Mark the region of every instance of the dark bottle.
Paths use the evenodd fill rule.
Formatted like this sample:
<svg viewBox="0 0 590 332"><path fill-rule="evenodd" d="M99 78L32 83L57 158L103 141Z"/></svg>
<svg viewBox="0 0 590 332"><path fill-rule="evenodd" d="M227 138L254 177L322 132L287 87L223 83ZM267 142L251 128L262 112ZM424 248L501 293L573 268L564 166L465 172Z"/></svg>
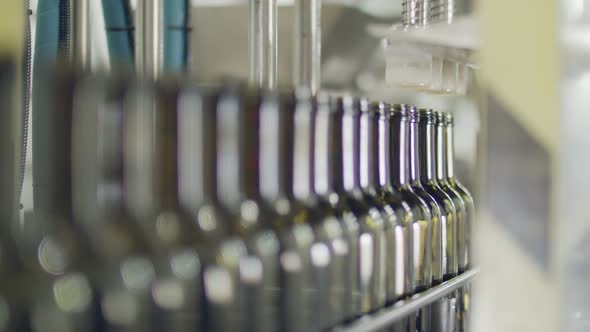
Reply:
<svg viewBox="0 0 590 332"><path fill-rule="evenodd" d="M391 162L392 186L395 191L399 192L410 207L415 219L413 229L413 243L414 247L413 256L415 287L414 291L419 292L430 286L432 278L431 242L426 240L431 238L432 217L430 212L430 208L424 200L414 192L413 188L410 183L410 152L409 132L410 128L409 123L409 109L404 105L394 105L392 108L391 123L391 152Z"/></svg>
<svg viewBox="0 0 590 332"><path fill-rule="evenodd" d="M342 253L334 256L335 271L340 269L343 277L338 279L332 284L334 297L333 305L336 323L340 323L360 315L359 249L360 223L343 196L344 192L342 162L343 155L342 148L342 132L343 111L341 107L337 107L337 102L330 100L324 93L317 96L317 109L315 129L315 165L314 170L315 190L323 204L327 204L341 223L346 241L334 248Z"/></svg>
<svg viewBox="0 0 590 332"><path fill-rule="evenodd" d="M447 113L438 113L437 116L438 123L437 128L437 163L439 166L437 172L438 181L444 189L453 194L464 206L464 213L458 218L457 229L457 235L459 263L459 274L465 271L469 268L470 260L470 245L469 241L470 233L470 228L475 216L473 196L457 180L454 173L454 155L453 118L451 114ZM467 286L458 290L457 313L457 329L464 332L468 327L470 295L470 287Z"/></svg>
<svg viewBox="0 0 590 332"><path fill-rule="evenodd" d="M353 97L343 97L337 99L335 103L336 108L334 134L340 137L334 141L334 151L337 156L330 156L335 165L335 179L342 179L336 182L335 191L339 198L337 205L343 206L343 217L345 222L358 223L359 231L359 238L357 248L358 266L355 272L358 285L358 292L356 306L356 315L365 314L379 309L381 304L379 298L383 296L383 278L381 261L384 254L379 241L383 238L383 227L384 221L380 211L375 206L369 205L361 188L361 157L361 110L368 107L366 101ZM337 131L341 122L341 134ZM349 212L344 209L348 206ZM339 148L342 153L337 153Z"/></svg>
<svg viewBox="0 0 590 332"><path fill-rule="evenodd" d="M387 273L391 268L390 262L391 254L388 250L388 246L387 232L391 230L391 225L397 223L397 218L394 211L382 202L376 188L378 187L377 158L377 132L376 119L378 115L372 111L368 101L362 99L360 103L359 134L359 170L360 188L363 194L363 199L366 204L374 208L379 214L374 216L374 228L376 235L373 240L377 249L374 253L377 257L376 264L376 297L373 304L373 310L378 309L386 305L387 298Z"/></svg>
<svg viewBox="0 0 590 332"><path fill-rule="evenodd" d="M463 239L463 245L460 245L459 252L459 268L460 272L463 272L469 268L471 263L471 246L470 241L471 229L475 219L475 209L473 196L471 194L463 184L456 178L454 170L454 119L451 113L445 113L446 125L445 136L446 146L446 177L450 187L456 190L461 196L465 204L466 211L465 222L458 226L459 239Z"/></svg>
<svg viewBox="0 0 590 332"><path fill-rule="evenodd" d="M442 232L441 225L442 209L444 202L438 200L426 191L421 182L420 175L421 170L424 165L421 165L419 155L419 149L423 142L421 142L418 133L419 121L420 119L419 112L414 106L408 106L409 122L408 120L409 136L409 160L410 170L409 174L410 184L412 191L426 202L430 210L431 217L430 236L428 241L431 245L432 273L432 282L435 284L442 282L442 265L441 236Z"/></svg>
<svg viewBox="0 0 590 332"><path fill-rule="evenodd" d="M440 247L442 256L433 262L440 264L442 280L434 277L433 284L448 280L457 275L458 271L457 238L457 216L462 213L462 205L456 205L451 197L441 188L436 180L435 149L435 116L432 110L419 110L418 137L418 151L420 166L420 173L421 185L433 198L441 208L440 228L434 231L437 236L433 239L433 247ZM432 306L432 324L436 329L444 331L453 331L455 324L455 314L453 309L456 305L456 294L452 294L441 299Z"/></svg>
<svg viewBox="0 0 590 332"><path fill-rule="evenodd" d="M310 251L315 239L312 227L306 221L306 210L296 202L293 189L295 152L294 145L295 134L294 111L297 99L295 95L287 93L278 98L273 95L268 95L265 100L265 105L260 110L259 135L260 139L259 174L259 188L264 210L269 210L273 215L270 220L279 238L280 248L279 268L281 293L279 306L280 330L287 331L301 331L317 329L317 322L315 318L317 307L317 291L314 276L314 266L311 260Z"/></svg>
<svg viewBox="0 0 590 332"><path fill-rule="evenodd" d="M147 84L137 88L128 97L127 147L140 147L147 142L154 142L137 149L132 148L126 151L129 168L128 191L136 193L128 200L134 208L136 220L142 227L152 247L157 274L152 287L157 319L155 323L159 330L195 331L203 328L204 320L202 300L201 270L195 263L199 263L203 266L209 266L215 262L216 247L226 239L224 225L215 230L193 223L195 211L185 205L196 191L204 189L193 181L205 167L195 163L212 162L211 169L215 164L215 160L194 160L195 154L192 149L201 152L206 141L195 138L194 132L204 125L211 125L204 119L205 124L197 122L195 113L212 111L204 100L210 99L210 105L214 103L217 91L209 95L205 89L198 89L190 85L182 87L177 80L163 80L155 88ZM194 267L189 271L179 271L178 266L183 263ZM174 291L183 293L181 300L173 298ZM214 319L207 323L217 327ZM228 217L223 213L223 221ZM233 271L231 265L228 270Z"/></svg>
<svg viewBox="0 0 590 332"><path fill-rule="evenodd" d="M262 200L260 188L260 161L261 151L260 138L261 114L269 107L277 107L276 97L269 93L233 88L227 93L233 97L218 108L220 138L219 151L221 157L219 178L222 202L231 214L233 232L245 241L248 254L239 264L243 271L241 278L247 281L244 286L244 294L246 322L245 330L258 331L276 331L279 323L279 293L280 289L278 268L280 247L276 229L271 220L276 216Z"/></svg>
<svg viewBox="0 0 590 332"><path fill-rule="evenodd" d="M204 184L203 191L197 194L202 197L196 210L196 220L200 227L206 229L210 227L223 229L225 234L216 239L214 243L206 243L211 252L211 258L203 269L203 280L205 303L206 330L240 331L256 324L256 317L250 316L248 297L250 286L256 288L264 275L263 264L259 257L251 254L246 238L242 232L239 172L240 172L239 123L242 112L241 96L238 87L231 85L224 85L204 94L211 96L208 102L198 105L200 113L193 123L202 122L198 128L202 133L203 151L197 150L203 159L199 161L205 168L199 170L198 181ZM256 220L255 207L243 212L249 215L248 220ZM194 172L194 168L187 168L185 174L190 177L189 172ZM256 271L253 275L249 275L253 265ZM186 141L187 149L191 149L190 141ZM187 107L186 112L194 111L194 105L192 110ZM195 202L197 197L191 197Z"/></svg>
<svg viewBox="0 0 590 332"><path fill-rule="evenodd" d="M380 209L385 221L385 283L387 302L392 303L398 300L403 296L411 293L410 289L411 279L405 276L410 276L411 270L407 265L411 256L407 249L411 249L411 226L409 222L412 215L410 206L390 186L390 178L389 161L385 162L389 155L389 124L386 116L388 112L385 103L371 103L368 113L361 115L361 161L363 173L361 173L361 184L365 193L375 206ZM363 120L369 121L364 124Z"/></svg>
<svg viewBox="0 0 590 332"><path fill-rule="evenodd" d="M195 265L196 261L204 263L203 250L197 251L194 244L203 237L203 233L195 232L189 214L182 209L179 186L182 180L180 176L180 155L179 148L184 131L180 124L182 119L178 101L182 91L177 82L165 80L156 86L142 82L127 93L125 122L126 194L126 200L135 220L141 227L151 246L151 255L155 265L156 275L152 285L152 296L155 307L153 324L156 330L168 330L191 331L202 329L203 321L201 298L202 295L200 269L193 268L189 273L179 273L177 266L183 262ZM174 292L182 292L182 297L177 296Z"/></svg>
<svg viewBox="0 0 590 332"><path fill-rule="evenodd" d="M85 80L78 87L73 106L74 112L72 120L72 191L74 218L96 259L91 265L89 274L93 283L100 295L101 328L106 331L137 330L150 331L155 320L152 314L155 307L151 295L151 287L155 277L155 267L151 258L151 247L138 224L134 222L126 204L124 143L124 111L129 82L117 79L109 80L98 77Z"/></svg>
<svg viewBox="0 0 590 332"><path fill-rule="evenodd" d="M334 210L329 203L316 193L316 186L325 181L324 174L315 174L316 166L315 159L316 155L315 144L317 105L326 103L320 99L328 100L326 96L321 95L316 98L310 97L307 92L298 91L296 104L294 110L295 129L294 134L294 147L295 151L293 169L294 167L293 189L295 199L307 212L307 221L314 231L316 242L311 248L311 257L315 270L315 280L317 284L318 308L316 319L318 323L318 328L325 329L335 325L342 319L340 311L341 307L339 303L346 271L346 260L349 250L343 227ZM327 151L319 151L319 153L327 153Z"/></svg>
<svg viewBox="0 0 590 332"><path fill-rule="evenodd" d="M402 298L411 294L414 288L412 252L413 248L413 235L412 224L416 220L411 207L404 199L400 192L396 191L392 186L391 165L391 113L389 109L390 106L383 103L374 104L377 115L377 141L373 143L378 145L376 154L377 160L375 172L378 174L378 185L377 190L382 199L389 207L393 209L397 217L398 223L392 228L392 232L388 237L390 240L389 252L393 253L391 261L391 270L392 276L388 278L388 293L390 297L389 301L394 302Z"/></svg>
<svg viewBox="0 0 590 332"><path fill-rule="evenodd" d="M400 193L414 214L412 240L413 247L414 281L414 292L420 292L428 288L432 283L432 238L433 218L430 207L412 184L411 163L413 163L410 142L410 109L405 105L392 105L391 110L391 160L392 186L394 190ZM430 308L424 308L418 313L417 322L417 328L421 331L430 331Z"/></svg>
<svg viewBox="0 0 590 332"><path fill-rule="evenodd" d="M453 198L440 187L436 178L435 151L435 116L432 110L420 110L419 115L419 142L418 151L420 162L420 177L422 186L436 201L441 208L440 232L433 244L441 247L442 256L440 260L442 280L447 280L457 275L458 271L457 236L457 215L462 213L462 205L453 203ZM441 280L433 277L434 282L438 284Z"/></svg>
<svg viewBox="0 0 590 332"><path fill-rule="evenodd" d="M280 108L273 113L273 108L266 109L263 115L261 134L263 138L262 148L261 167L264 171L261 176L261 192L265 201L277 212L277 218L273 220L278 229L282 252L280 258L283 298L282 329L289 331L316 331L330 327L335 321L333 303L337 288L331 286L342 283L337 278L345 279L343 272L334 271L338 264L333 264L335 255L341 256L344 248L348 249L341 225L330 209L320 208L321 202L315 194L313 172L314 153L313 148L315 115L313 101L308 91L298 90L281 96ZM273 128L272 122L279 123Z"/></svg>

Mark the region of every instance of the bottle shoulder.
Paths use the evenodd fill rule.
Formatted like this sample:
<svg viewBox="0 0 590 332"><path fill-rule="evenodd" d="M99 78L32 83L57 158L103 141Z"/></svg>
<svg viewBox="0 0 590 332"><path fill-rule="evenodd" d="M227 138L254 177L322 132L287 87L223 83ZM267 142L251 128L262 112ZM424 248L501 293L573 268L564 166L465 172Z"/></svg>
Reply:
<svg viewBox="0 0 590 332"><path fill-rule="evenodd" d="M414 213L419 219L424 220L430 220L432 217L431 209L430 205L428 201L424 199L423 194L424 194L423 190L417 190L413 186L409 186L406 188L401 188L401 193L404 198L410 205Z"/></svg>
<svg viewBox="0 0 590 332"><path fill-rule="evenodd" d="M465 202L466 206L469 207L473 207L474 205L474 200L472 195L469 191L462 183L457 180L453 180L451 183L452 187L459 193Z"/></svg>
<svg viewBox="0 0 590 332"><path fill-rule="evenodd" d="M455 205L452 197L441 188L438 184L433 182L429 182L424 184L424 188L433 198L437 202L441 209L444 214L454 213L459 209Z"/></svg>

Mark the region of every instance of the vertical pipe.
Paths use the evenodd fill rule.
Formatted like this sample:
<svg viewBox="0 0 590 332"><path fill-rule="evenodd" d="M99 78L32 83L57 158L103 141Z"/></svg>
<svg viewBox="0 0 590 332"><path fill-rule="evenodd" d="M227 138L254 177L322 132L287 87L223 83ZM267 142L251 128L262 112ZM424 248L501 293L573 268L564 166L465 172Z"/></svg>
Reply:
<svg viewBox="0 0 590 332"><path fill-rule="evenodd" d="M70 16L71 21L70 25L71 31L69 35L71 50L70 49L71 62L85 69L89 69L91 64L91 55L90 12L90 0L70 0Z"/></svg>
<svg viewBox="0 0 590 332"><path fill-rule="evenodd" d="M112 0L102 0L102 6L109 51L109 56L111 65L116 67L120 65L127 66L131 66L134 62L134 25L131 8L129 0L114 1Z"/></svg>
<svg viewBox="0 0 590 332"><path fill-rule="evenodd" d="M137 1L136 16L135 40L136 44L136 68L139 76L154 79L161 73L163 64L163 29L162 0L141 0Z"/></svg>
<svg viewBox="0 0 590 332"><path fill-rule="evenodd" d="M250 71L249 76L250 84L256 86L272 90L276 88L277 84L278 43L277 20L277 4L276 0L249 0L249 43Z"/></svg>
<svg viewBox="0 0 590 332"><path fill-rule="evenodd" d="M185 71L188 65L190 21L190 15L191 5L189 0L165 0L163 3L163 26L164 30L163 37L163 69L167 72L181 73Z"/></svg>
<svg viewBox="0 0 590 332"><path fill-rule="evenodd" d="M293 78L295 87L305 87L310 89L311 93L315 95L319 89L321 81L320 75L321 55L321 0L295 0L295 12L294 23L295 27L294 46L294 67Z"/></svg>

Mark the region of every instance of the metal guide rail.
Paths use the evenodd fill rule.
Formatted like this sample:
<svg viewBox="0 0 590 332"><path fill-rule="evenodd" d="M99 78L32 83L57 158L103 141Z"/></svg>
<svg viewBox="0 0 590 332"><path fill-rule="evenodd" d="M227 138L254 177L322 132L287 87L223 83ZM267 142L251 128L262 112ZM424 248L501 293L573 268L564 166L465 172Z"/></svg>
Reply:
<svg viewBox="0 0 590 332"><path fill-rule="evenodd" d="M407 300L400 301L395 304L375 313L366 315L349 324L335 327L332 332L365 332L376 331L389 326L412 313L417 311L426 306L433 303L456 290L466 285L470 284L479 272L478 268L467 271L456 277L416 295Z"/></svg>

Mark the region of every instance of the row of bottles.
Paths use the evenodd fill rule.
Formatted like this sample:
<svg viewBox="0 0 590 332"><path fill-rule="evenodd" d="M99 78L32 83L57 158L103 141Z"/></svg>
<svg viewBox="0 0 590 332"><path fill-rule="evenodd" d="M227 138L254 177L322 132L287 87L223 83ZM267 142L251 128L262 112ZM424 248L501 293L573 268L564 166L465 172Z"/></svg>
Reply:
<svg viewBox="0 0 590 332"><path fill-rule="evenodd" d="M2 247L0 263L0 314L0 331L327 331L384 308L452 278L471 267L469 230L474 218L473 201L468 191L457 181L453 169L453 119L451 114L345 96L311 95L305 89L275 93L247 89L236 83L204 84L169 78L156 83L111 77L87 76L69 72L54 76L46 98L51 123L49 163L42 171L51 174L47 201L35 202L35 212L26 212L23 220L0 237ZM462 289L394 324L392 331L466 331L469 289Z"/></svg>

